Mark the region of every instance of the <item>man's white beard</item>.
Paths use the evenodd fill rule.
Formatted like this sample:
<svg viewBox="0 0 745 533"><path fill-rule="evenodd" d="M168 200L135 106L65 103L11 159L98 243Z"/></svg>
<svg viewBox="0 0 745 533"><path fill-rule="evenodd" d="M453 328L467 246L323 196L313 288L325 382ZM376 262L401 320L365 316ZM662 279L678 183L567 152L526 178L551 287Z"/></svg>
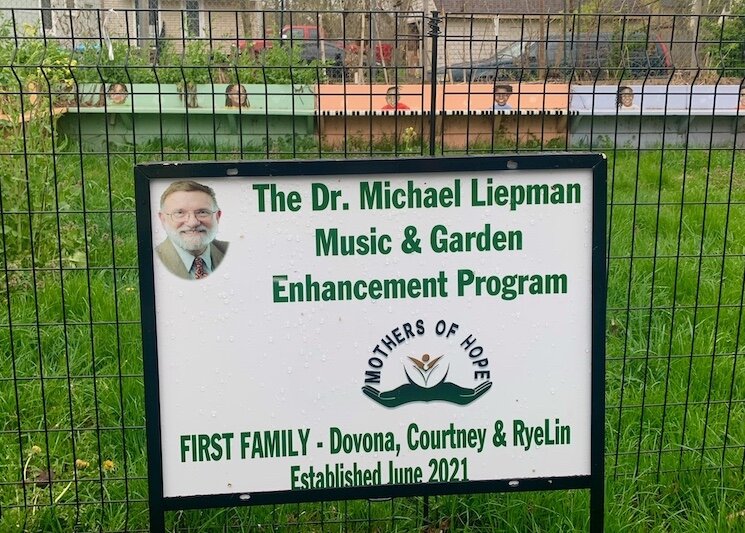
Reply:
<svg viewBox="0 0 745 533"><path fill-rule="evenodd" d="M184 234L178 229L166 228L167 235L175 245L188 252L196 252L204 250L215 238L217 233L217 226L215 225L210 229L203 225L192 229L200 233L192 234Z"/></svg>

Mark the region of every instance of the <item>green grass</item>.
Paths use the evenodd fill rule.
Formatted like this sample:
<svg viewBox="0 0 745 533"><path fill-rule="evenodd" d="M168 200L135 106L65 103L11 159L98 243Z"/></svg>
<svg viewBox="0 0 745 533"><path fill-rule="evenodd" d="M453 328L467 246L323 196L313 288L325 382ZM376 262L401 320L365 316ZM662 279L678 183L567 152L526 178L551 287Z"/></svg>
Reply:
<svg viewBox="0 0 745 533"><path fill-rule="evenodd" d="M132 164L136 161L126 148L108 156L86 153L74 144L59 143L54 158L48 130L25 131L32 154L24 158L23 145L11 136L0 141L8 155L0 159L4 259L0 273L0 481L0 531L47 531L148 529L144 412ZM671 148L660 151L617 150L609 158L609 250L607 334L606 507L607 531L711 532L745 531L745 481L745 375L742 294L745 265L745 155L730 150L695 151ZM414 531L424 526L422 497L379 502L357 501L169 513L169 525L177 531L216 531L226 527L241 531ZM586 491L430 497L430 525L465 532L585 531L588 527L589 498ZM138 147L137 161L185 159L185 145ZM314 158L319 149L308 139L298 143L282 140L268 148L280 158L297 151ZM265 158L266 146L248 153L217 153L219 159ZM215 159L214 148L192 146L191 159ZM374 147L375 154L385 154L396 148L390 143ZM51 485L40 482L39 475L50 470L55 474ZM360 144L354 156L363 156L371 150Z"/></svg>

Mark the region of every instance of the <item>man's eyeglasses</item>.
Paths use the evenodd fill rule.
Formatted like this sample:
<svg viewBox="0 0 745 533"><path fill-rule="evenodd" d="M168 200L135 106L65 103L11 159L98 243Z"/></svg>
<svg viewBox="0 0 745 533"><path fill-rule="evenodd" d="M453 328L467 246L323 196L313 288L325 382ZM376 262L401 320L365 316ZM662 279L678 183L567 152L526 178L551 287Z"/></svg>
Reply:
<svg viewBox="0 0 745 533"><path fill-rule="evenodd" d="M193 214L197 220L202 221L206 221L212 218L212 216L218 211L214 211L206 209L198 209L200 210L193 211L177 210L170 213L163 213L171 217L174 222L182 222L188 219L190 214Z"/></svg>

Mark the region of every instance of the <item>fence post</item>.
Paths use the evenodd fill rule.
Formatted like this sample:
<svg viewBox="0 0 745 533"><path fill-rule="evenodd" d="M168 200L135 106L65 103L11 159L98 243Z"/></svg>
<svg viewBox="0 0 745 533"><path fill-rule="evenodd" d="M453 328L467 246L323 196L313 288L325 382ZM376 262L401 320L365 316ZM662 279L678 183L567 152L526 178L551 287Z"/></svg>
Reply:
<svg viewBox="0 0 745 533"><path fill-rule="evenodd" d="M431 39L431 57L430 88L431 92L430 99L430 111L429 132L430 156L435 156L436 118L436 102L438 51L438 37L440 33L440 19L438 11L431 11L431 17L428 22L429 26L429 36Z"/></svg>

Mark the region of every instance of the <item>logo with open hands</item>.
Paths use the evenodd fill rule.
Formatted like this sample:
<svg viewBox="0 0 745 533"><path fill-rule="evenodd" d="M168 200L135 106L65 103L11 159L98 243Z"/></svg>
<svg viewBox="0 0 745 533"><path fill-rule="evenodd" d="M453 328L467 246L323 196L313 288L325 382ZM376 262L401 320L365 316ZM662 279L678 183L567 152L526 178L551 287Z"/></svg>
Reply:
<svg viewBox="0 0 745 533"><path fill-rule="evenodd" d="M383 363L393 351L415 344L418 337L425 335L426 329L423 319L393 329L373 350L373 356L368 359L368 369L365 373L365 384L362 388L363 393L376 402L386 407L391 408L413 402L442 401L455 404L466 405L478 399L491 388L489 362L483 347L479 345L473 335L467 335L455 346L463 350L464 354L452 353L440 353L436 355L426 352L419 355L405 355L401 358L402 372L394 374L387 382L398 380L407 382L387 390L381 390ZM449 379L451 363L455 366L465 363L476 368L473 374L474 381L479 382L473 387L462 386ZM445 321L438 321L434 329L435 333L443 340L449 336L455 336L459 325L451 322L449 329ZM464 372L460 372L461 379Z"/></svg>

